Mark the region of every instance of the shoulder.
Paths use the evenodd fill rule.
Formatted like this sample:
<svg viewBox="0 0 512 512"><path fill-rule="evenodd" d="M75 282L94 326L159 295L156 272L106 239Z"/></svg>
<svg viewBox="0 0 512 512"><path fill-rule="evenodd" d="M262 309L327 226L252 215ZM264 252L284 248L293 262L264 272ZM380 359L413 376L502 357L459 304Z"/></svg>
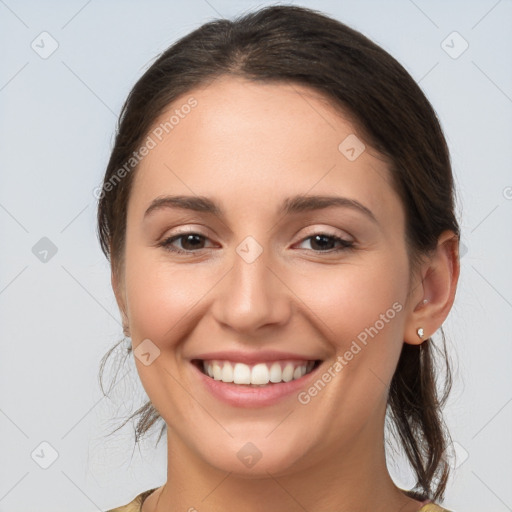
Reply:
<svg viewBox="0 0 512 512"><path fill-rule="evenodd" d="M147 497L158 488L154 488L145 491L139 494L131 501L125 505L120 506L112 509L107 510L106 512L140 512L142 504Z"/></svg>
<svg viewBox="0 0 512 512"><path fill-rule="evenodd" d="M105 512L140 512L142 504L147 497L158 488L153 488L139 494L131 501L125 505L120 506L113 509L108 510ZM453 512L433 503L428 503L423 506L418 512Z"/></svg>
<svg viewBox="0 0 512 512"><path fill-rule="evenodd" d="M455 512L449 510L442 507L431 500L426 496L420 492L399 488L405 495L415 500L423 503L423 506L416 512Z"/></svg>
<svg viewBox="0 0 512 512"><path fill-rule="evenodd" d="M428 503L423 506L418 512L453 512L433 503Z"/></svg>

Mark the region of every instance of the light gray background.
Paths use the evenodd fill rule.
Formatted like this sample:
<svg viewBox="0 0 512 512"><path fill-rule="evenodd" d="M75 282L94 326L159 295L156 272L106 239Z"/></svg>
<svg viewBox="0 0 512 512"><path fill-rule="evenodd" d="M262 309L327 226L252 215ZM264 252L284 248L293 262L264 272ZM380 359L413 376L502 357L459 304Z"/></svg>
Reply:
<svg viewBox="0 0 512 512"><path fill-rule="evenodd" d="M166 475L165 439L154 451L155 436L134 452L131 424L106 441L101 437L146 400L131 359L122 370L112 400L103 398L97 382L99 359L122 335L120 319L110 284L109 266L100 251L96 236L96 200L91 192L100 183L111 148L118 113L129 90L148 65L174 40L214 17L229 17L268 3L251 1L195 0L188 2L75 0L66 2L0 0L0 134L1 154L0 223L3 240L0 265L0 315L1 335L0 376L0 511L98 511L129 502L137 493L164 483ZM460 458L450 480L445 506L458 512L512 511L512 362L512 235L512 58L512 1L327 1L299 2L325 12L363 32L395 56L420 84L438 113L450 145L459 193L458 205L464 248L458 297L445 327L454 365L455 385L445 413ZM42 262L32 249L45 236L58 248ZM392 471L399 485L413 485L409 472L396 468ZM51 49L52 40L42 32L47 31L59 46L51 56L42 59L40 53ZM51 462L53 449L58 457L46 470L40 466ZM460 56L465 40L470 46Z"/></svg>

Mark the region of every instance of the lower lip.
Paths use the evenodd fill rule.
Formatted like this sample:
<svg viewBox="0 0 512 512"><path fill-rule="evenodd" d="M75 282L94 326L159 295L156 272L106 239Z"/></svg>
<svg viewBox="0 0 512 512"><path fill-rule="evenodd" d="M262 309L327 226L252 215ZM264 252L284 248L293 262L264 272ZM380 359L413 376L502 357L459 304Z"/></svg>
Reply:
<svg viewBox="0 0 512 512"><path fill-rule="evenodd" d="M198 367L191 363L193 369L199 377L206 388L213 396L226 403L235 407L246 408L263 407L273 405L290 396L304 389L305 385L316 372L321 365L320 365L307 374L298 379L287 382L278 383L260 387L256 386L243 385L239 385L232 383L226 383L212 378L203 373Z"/></svg>

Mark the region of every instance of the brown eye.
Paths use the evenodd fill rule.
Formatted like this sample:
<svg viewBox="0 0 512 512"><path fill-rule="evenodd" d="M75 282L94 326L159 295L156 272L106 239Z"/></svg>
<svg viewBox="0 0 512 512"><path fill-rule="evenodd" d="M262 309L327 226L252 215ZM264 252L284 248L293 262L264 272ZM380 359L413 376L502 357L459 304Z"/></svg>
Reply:
<svg viewBox="0 0 512 512"><path fill-rule="evenodd" d="M312 235L304 239L302 242L309 240L311 240L310 244L313 251L320 252L336 252L344 250L353 247L353 242L345 240L341 238L336 236L323 233L317 233L319 234ZM337 248L333 247L338 244Z"/></svg>
<svg viewBox="0 0 512 512"><path fill-rule="evenodd" d="M181 253L187 253L194 252L197 250L204 249L204 243L207 238L201 234L195 233L185 233L172 236L166 239L161 243L159 245L172 252ZM181 248L174 245L173 244L181 239Z"/></svg>

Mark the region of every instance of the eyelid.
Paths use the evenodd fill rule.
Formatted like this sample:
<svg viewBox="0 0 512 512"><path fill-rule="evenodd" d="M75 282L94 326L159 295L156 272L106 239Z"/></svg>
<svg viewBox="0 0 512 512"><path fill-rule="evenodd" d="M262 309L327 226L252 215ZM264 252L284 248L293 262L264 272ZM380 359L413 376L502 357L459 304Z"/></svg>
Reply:
<svg viewBox="0 0 512 512"><path fill-rule="evenodd" d="M161 240L165 240L175 236L191 234L195 234L200 235L206 238L211 238L216 236L212 230L205 227L199 224L194 225L187 225L174 229L168 230L170 229L165 230L163 234L158 238Z"/></svg>
<svg viewBox="0 0 512 512"><path fill-rule="evenodd" d="M202 229L188 228L190 229L180 229L177 231L173 231L161 237L157 245L159 245L168 241L171 239L179 239L188 235L195 235L199 236L203 238L207 241L212 241L212 236L207 232L203 232Z"/></svg>
<svg viewBox="0 0 512 512"><path fill-rule="evenodd" d="M327 226L317 225L306 227L306 234L302 236L301 241L305 238L318 234L322 234L334 237L342 238L348 242L354 242L356 241L353 236L349 235L346 231Z"/></svg>

